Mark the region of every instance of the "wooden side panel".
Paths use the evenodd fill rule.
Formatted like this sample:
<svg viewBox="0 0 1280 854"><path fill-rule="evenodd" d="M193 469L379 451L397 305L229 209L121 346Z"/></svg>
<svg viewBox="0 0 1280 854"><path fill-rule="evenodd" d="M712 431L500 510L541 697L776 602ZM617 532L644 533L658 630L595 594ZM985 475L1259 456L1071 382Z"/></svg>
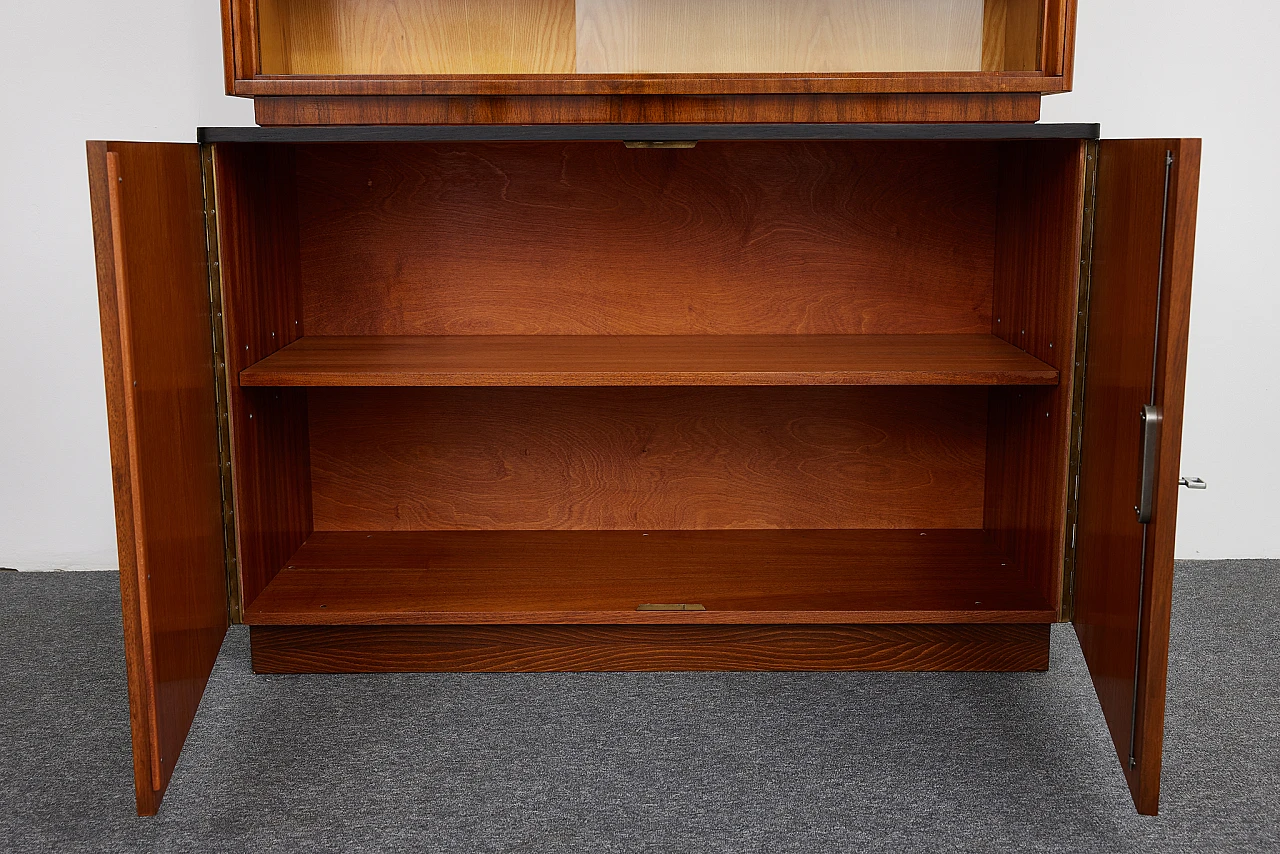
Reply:
<svg viewBox="0 0 1280 854"><path fill-rule="evenodd" d="M1049 625L994 625L958 626L522 626L252 627L251 638L254 671L260 673L721 671L1042 671L1048 669Z"/></svg>
<svg viewBox="0 0 1280 854"><path fill-rule="evenodd" d="M313 389L310 394L313 499L316 530L618 529L631 530L743 528L981 528L987 392L968 388L768 388L756 389Z"/></svg>
<svg viewBox="0 0 1280 854"><path fill-rule="evenodd" d="M264 74L351 75L491 74L572 74L575 70L575 0L472 0L466 3L442 0L259 0Z"/></svg>
<svg viewBox="0 0 1280 854"><path fill-rule="evenodd" d="M200 152L197 146L94 142L88 148L117 527L138 813L155 814L172 773L228 625L212 338Z"/></svg>
<svg viewBox="0 0 1280 854"><path fill-rule="evenodd" d="M310 485L305 392L293 389L248 389L240 385L239 374L244 369L302 336L299 247L292 146L223 144L216 146L214 160L223 302L223 317L239 570L243 605L251 602L311 532Z"/></svg>
<svg viewBox="0 0 1280 854"><path fill-rule="evenodd" d="M234 95L237 75L235 43L235 19L233 11L234 0L220 0L222 31L222 43L224 66L224 89L226 95Z"/></svg>
<svg viewBox="0 0 1280 854"><path fill-rule="evenodd" d="M977 71L981 68L983 29L983 0L713 0L577 0L577 74L754 73L805 73Z"/></svg>
<svg viewBox="0 0 1280 854"><path fill-rule="evenodd" d="M1041 68L1041 48L1046 12L1046 0L985 0L982 68L986 71L1033 71ZM1049 0L1048 5L1054 5L1055 0Z"/></svg>
<svg viewBox="0 0 1280 854"><path fill-rule="evenodd" d="M1061 601L1073 394L1073 359L1075 347L1080 276L1081 218L1084 200L1085 152L1081 140L1009 143L1001 162L1000 215L997 240L993 333L1059 370L1057 386L1000 389L992 394L987 466L986 526L1041 584L1047 600Z"/></svg>
<svg viewBox="0 0 1280 854"><path fill-rule="evenodd" d="M1100 144L1080 490L1075 627L1138 811L1152 815L1158 810L1184 386L1200 150L1200 140L1105 141ZM1163 417L1155 469L1153 513L1149 524L1141 525L1135 512L1142 468L1141 412L1148 403L1157 406Z"/></svg>
<svg viewBox="0 0 1280 854"><path fill-rule="evenodd" d="M1025 93L975 94L863 94L717 95L548 95L544 96L339 94L261 93L255 100L255 119L261 126L340 125L487 124L605 123L610 124L679 123L807 123L1036 122L1040 117L1041 95ZM254 85L275 85L275 81L257 81Z"/></svg>
<svg viewBox="0 0 1280 854"><path fill-rule="evenodd" d="M997 146L971 143L705 142L686 150L635 150L614 142L525 142L391 145L323 145L299 147L298 166L306 330L310 335L501 334L592 334L989 333L995 235Z"/></svg>
<svg viewBox="0 0 1280 854"><path fill-rule="evenodd" d="M1040 49L1041 65L1046 74L1057 77L1060 85L1059 91L1071 91L1073 77L1077 0L1048 0Z"/></svg>

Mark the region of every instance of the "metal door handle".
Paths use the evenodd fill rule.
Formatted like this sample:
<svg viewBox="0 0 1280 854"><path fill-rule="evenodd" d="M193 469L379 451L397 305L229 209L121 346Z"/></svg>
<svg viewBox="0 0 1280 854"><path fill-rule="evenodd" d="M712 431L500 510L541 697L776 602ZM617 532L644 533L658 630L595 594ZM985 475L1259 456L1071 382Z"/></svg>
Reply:
<svg viewBox="0 0 1280 854"><path fill-rule="evenodd" d="M1148 524L1152 517L1158 448L1162 414L1157 406L1144 405L1141 412L1142 432L1142 465L1138 504L1135 508L1139 524Z"/></svg>
<svg viewBox="0 0 1280 854"><path fill-rule="evenodd" d="M1180 486L1196 490L1203 490L1207 489L1207 483L1199 477L1182 477L1179 481Z"/></svg>

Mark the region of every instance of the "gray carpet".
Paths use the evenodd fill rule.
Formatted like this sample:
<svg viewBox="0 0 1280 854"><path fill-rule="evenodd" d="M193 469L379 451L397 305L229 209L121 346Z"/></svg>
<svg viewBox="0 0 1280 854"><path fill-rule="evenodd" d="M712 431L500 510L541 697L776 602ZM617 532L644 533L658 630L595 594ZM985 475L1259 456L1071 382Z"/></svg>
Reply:
<svg viewBox="0 0 1280 854"><path fill-rule="evenodd" d="M0 849L8 851L196 851L297 850L830 852L835 851L1250 851L1280 851L1280 561L1180 563L1177 573L1162 816L1152 819L1134 814L1074 637L1058 626L1049 674L794 674L253 676L244 629L231 631L159 817L139 820L134 812L117 584L114 574L0 574L0 798Z"/></svg>

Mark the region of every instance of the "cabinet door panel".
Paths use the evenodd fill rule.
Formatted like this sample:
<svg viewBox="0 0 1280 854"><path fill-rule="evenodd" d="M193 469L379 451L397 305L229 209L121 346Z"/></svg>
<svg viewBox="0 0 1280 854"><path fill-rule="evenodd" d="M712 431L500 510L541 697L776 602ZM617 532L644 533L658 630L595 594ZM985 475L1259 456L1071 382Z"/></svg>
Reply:
<svg viewBox="0 0 1280 854"><path fill-rule="evenodd" d="M1074 624L1137 809L1151 815L1158 809L1186 352L1200 149L1199 139L1102 141L1099 151L1080 483Z"/></svg>
<svg viewBox="0 0 1280 854"><path fill-rule="evenodd" d="M228 625L213 356L200 152L197 145L93 142L88 148L120 566L120 576L138 812L154 815L176 763Z"/></svg>

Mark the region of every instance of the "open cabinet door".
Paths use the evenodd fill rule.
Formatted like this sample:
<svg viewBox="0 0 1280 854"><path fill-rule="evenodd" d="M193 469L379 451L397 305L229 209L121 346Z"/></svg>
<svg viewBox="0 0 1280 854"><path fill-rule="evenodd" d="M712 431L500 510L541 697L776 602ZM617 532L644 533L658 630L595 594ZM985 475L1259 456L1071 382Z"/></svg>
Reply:
<svg viewBox="0 0 1280 854"><path fill-rule="evenodd" d="M228 617L207 254L200 150L196 144L91 143L88 150L117 529L136 794L139 814L154 814L174 769L229 623Z"/></svg>
<svg viewBox="0 0 1280 854"><path fill-rule="evenodd" d="M1098 155L1077 539L1074 625L1138 812L1154 815L1158 810L1183 405L1200 149L1199 140L1101 141Z"/></svg>

